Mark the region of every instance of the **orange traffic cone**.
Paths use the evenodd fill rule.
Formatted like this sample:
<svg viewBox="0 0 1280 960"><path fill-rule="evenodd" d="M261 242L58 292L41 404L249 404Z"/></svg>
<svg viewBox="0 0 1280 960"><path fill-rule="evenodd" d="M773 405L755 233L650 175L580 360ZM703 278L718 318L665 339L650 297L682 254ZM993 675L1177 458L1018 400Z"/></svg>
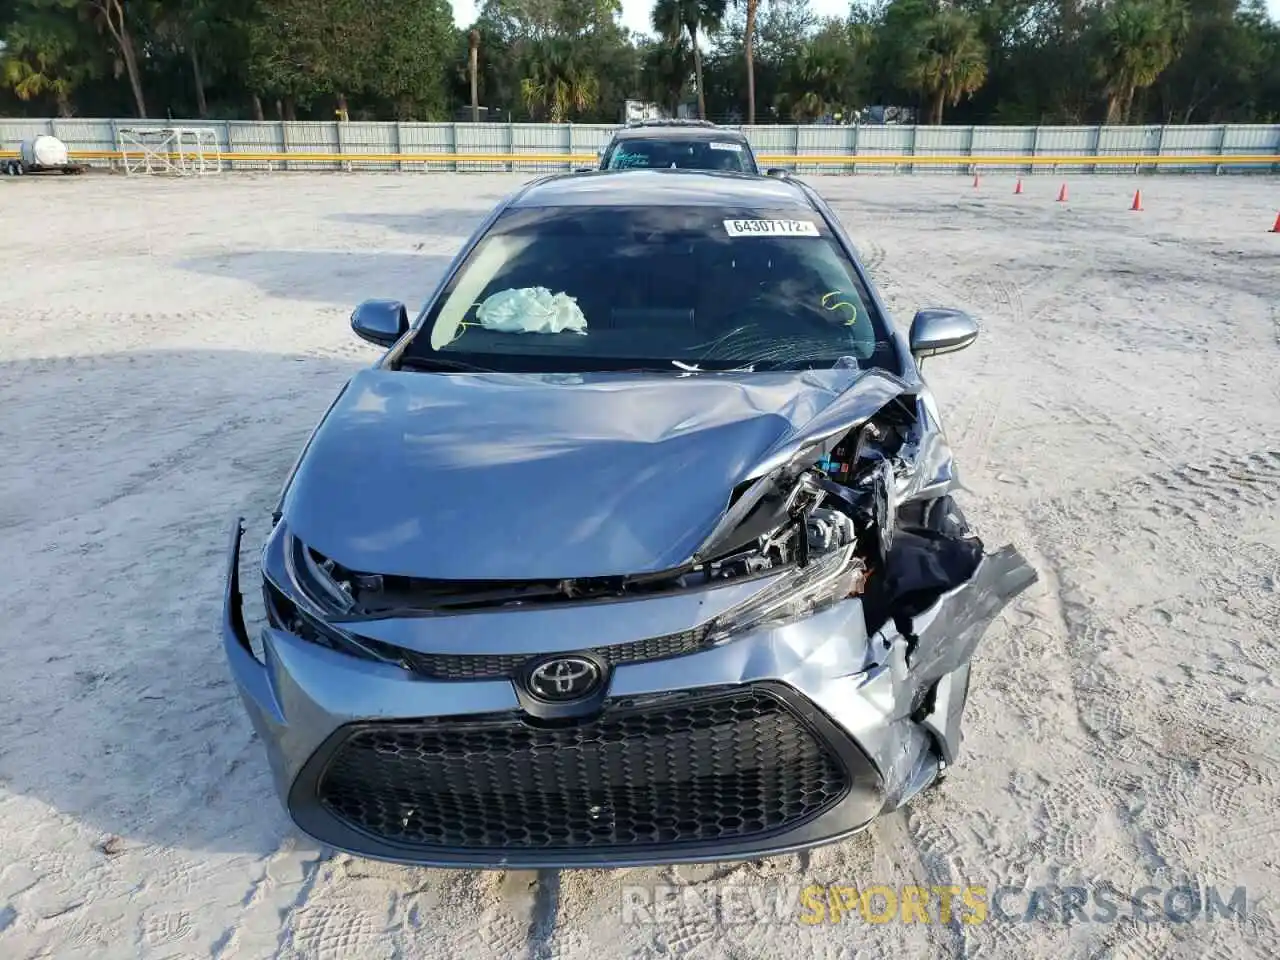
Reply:
<svg viewBox="0 0 1280 960"><path fill-rule="evenodd" d="M1023 186L1021 178L1018 178L1015 185L1014 194L1017 195L1023 193Z"/></svg>
<svg viewBox="0 0 1280 960"><path fill-rule="evenodd" d="M979 184L980 180L979 175L975 174L972 185L974 189L979 188Z"/></svg>
<svg viewBox="0 0 1280 960"><path fill-rule="evenodd" d="M1132 211L1142 211L1141 190L1136 190L1134 196L1131 208Z"/></svg>
<svg viewBox="0 0 1280 960"><path fill-rule="evenodd" d="M1280 234L1280 214L1277 214L1276 222L1270 232Z"/></svg>
<svg viewBox="0 0 1280 960"><path fill-rule="evenodd" d="M1057 202L1067 202L1068 198L1068 191L1067 184L1064 182L1061 187L1060 191L1057 198Z"/></svg>

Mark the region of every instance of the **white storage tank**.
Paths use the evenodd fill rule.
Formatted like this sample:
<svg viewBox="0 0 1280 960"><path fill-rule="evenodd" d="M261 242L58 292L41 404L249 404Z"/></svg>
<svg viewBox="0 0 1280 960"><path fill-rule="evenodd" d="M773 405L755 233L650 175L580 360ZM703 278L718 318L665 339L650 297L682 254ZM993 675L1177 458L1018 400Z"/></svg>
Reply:
<svg viewBox="0 0 1280 960"><path fill-rule="evenodd" d="M22 142L20 153L23 164L28 167L59 167L66 166L69 162L67 145L54 136L42 135L31 140Z"/></svg>

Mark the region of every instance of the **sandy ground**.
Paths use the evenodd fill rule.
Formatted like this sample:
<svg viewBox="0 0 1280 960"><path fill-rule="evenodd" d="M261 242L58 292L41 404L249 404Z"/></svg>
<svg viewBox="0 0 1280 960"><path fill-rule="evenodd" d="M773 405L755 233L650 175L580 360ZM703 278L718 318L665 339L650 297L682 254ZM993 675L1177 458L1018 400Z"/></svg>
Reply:
<svg viewBox="0 0 1280 960"><path fill-rule="evenodd" d="M1280 236L1268 233L1280 202L1276 178L1142 178L1145 212L1129 212L1135 179L1075 177L1069 204L1054 203L1058 180L1036 176L1014 197L1011 178L875 177L815 179L845 220L902 326L920 304L972 309L984 331L974 349L927 365L970 488L964 503L992 545L1016 541L1043 578L1000 618L979 651L963 761L945 787L851 841L796 856L734 866L531 875L406 869L334 854L294 835L271 790L264 756L231 685L216 638L227 521L243 511L256 537L297 449L345 377L377 355L347 330L350 306L369 295L419 302L480 215L524 178L507 176L261 174L183 183L90 177L0 181L0 557L0 654L0 957L33 957L802 957L1219 958L1280 956L1275 907L1280 888L1280 696ZM1135 920L1133 907L1073 919L1043 909L1025 921L1030 895L1011 896L985 921L802 924L795 889L804 884L1112 887L1125 894L1154 886L1155 921ZM1176 923L1162 916L1163 891L1184 884L1248 891L1242 916ZM666 884L710 905L678 900L645 922L622 909L628 887Z"/></svg>

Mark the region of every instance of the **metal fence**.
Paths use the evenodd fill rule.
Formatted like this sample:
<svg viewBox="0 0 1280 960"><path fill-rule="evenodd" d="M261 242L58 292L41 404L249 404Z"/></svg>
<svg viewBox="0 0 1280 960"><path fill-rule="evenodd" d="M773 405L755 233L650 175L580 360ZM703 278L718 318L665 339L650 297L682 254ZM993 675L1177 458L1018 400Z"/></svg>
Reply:
<svg viewBox="0 0 1280 960"><path fill-rule="evenodd" d="M1028 173L1039 171L1128 172L1143 169L1189 172L1280 172L1280 125L1138 126L974 126L828 125L742 127L763 163L807 173L960 172L997 168ZM214 129L224 168L276 170L554 171L593 163L616 125L350 122L146 121L103 119L0 119L0 154L15 155L22 141L48 133L66 142L74 159L98 166L121 166L122 130L188 126Z"/></svg>

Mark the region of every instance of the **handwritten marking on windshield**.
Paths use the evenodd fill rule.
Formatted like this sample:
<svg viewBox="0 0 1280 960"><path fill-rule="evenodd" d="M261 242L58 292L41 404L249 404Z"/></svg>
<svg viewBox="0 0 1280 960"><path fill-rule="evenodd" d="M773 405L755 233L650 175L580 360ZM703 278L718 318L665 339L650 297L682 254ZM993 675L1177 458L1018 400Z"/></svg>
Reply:
<svg viewBox="0 0 1280 960"><path fill-rule="evenodd" d="M829 311L835 311L841 307L847 307L850 311L850 316L843 322L848 326L852 326L858 321L858 310L856 305L846 300L842 300L836 299L835 302L829 302L833 298L838 298L842 296L841 291L832 291L823 295L821 302L823 307Z"/></svg>

